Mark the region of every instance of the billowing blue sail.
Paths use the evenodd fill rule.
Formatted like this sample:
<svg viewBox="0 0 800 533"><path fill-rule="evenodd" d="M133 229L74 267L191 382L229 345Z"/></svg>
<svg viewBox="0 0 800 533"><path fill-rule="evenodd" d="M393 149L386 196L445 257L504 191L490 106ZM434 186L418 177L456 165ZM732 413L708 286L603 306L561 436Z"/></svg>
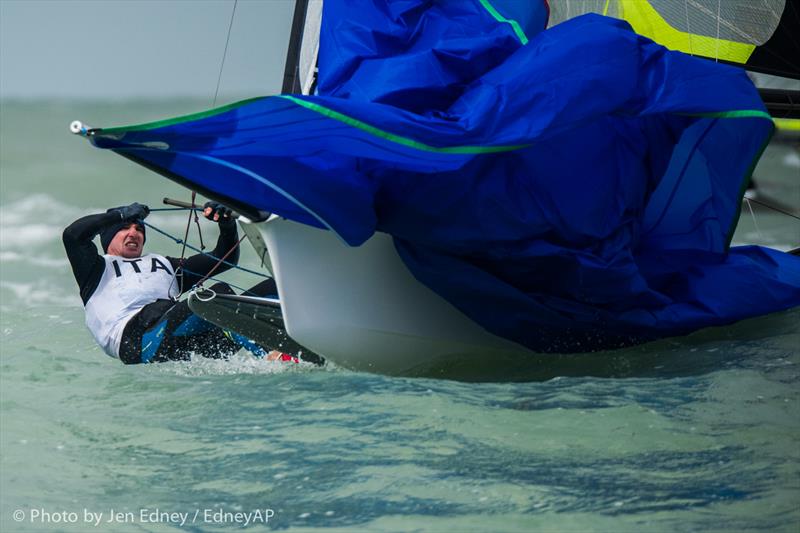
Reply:
<svg viewBox="0 0 800 533"><path fill-rule="evenodd" d="M361 244L377 230L391 234L407 267L420 280L488 330L538 351L585 351L621 346L735 321L800 305L800 258L761 247L728 248L750 174L774 128L755 89L742 70L670 51L631 31L626 22L594 15L580 17L546 30L547 3L479 0L435 3L416 0L352 4L343 0L326 0L323 16L317 96L267 96L192 116L138 126L98 130L92 138L96 146L110 149L209 194L332 231L353 247Z"/></svg>

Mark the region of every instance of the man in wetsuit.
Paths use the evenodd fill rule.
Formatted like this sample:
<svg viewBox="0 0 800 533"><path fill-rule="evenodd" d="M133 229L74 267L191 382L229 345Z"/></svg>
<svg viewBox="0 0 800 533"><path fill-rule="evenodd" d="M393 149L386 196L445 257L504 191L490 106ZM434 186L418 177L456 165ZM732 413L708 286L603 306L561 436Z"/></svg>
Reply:
<svg viewBox="0 0 800 533"><path fill-rule="evenodd" d="M150 253L143 256L143 247L146 239L144 220L149 213L149 207L137 203L110 209L105 213L85 216L70 224L63 233L63 241L86 310L86 323L97 342L109 356L116 357L127 364L188 359L191 353L213 358L228 357L243 347L257 355L273 359L297 362L297 358L274 350L269 352L246 338L218 327L193 314L185 301L177 302L177 296L191 288L213 270L217 273L231 268L223 263L217 266L218 260L230 251L226 261L236 265L239 256L237 227L230 210L220 204L207 202L203 211L204 217L218 222L220 233L215 249L210 254L198 254L183 260ZM248 290L251 295L262 296L277 295L274 280L269 279ZM229 286L219 282L210 288L218 294L234 294ZM92 239L99 234L104 255L99 255Z"/></svg>

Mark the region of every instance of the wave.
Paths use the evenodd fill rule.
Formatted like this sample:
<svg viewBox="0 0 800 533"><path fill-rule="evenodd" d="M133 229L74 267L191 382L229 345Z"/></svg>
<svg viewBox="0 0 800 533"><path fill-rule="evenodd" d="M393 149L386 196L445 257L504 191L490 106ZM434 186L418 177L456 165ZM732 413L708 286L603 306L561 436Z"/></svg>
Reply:
<svg viewBox="0 0 800 533"><path fill-rule="evenodd" d="M17 249L24 248L27 252L33 247L43 246L60 242L63 229L81 216L103 212L109 207L81 207L65 203L47 194L33 194L22 199L0 206L0 250ZM185 231L187 215L184 211L153 213L146 222L160 229L181 237ZM17 261L17 256L5 255L0 261ZM209 230L212 223L203 220L203 230ZM190 231L190 236L195 236L197 231L193 222Z"/></svg>
<svg viewBox="0 0 800 533"><path fill-rule="evenodd" d="M81 300L77 294L68 294L58 291L54 291L52 286L42 281L32 282L15 282L2 280L0 283L0 289L7 290L11 292L18 300L22 300L28 305L40 305L44 304L51 305L72 306L70 307L82 306Z"/></svg>
<svg viewBox="0 0 800 533"><path fill-rule="evenodd" d="M0 263L24 263L40 267L60 269L69 266L69 263L66 257L62 258L55 258L27 255L11 251L3 251L0 248ZM3 235L2 230L0 230L0 235Z"/></svg>
<svg viewBox="0 0 800 533"><path fill-rule="evenodd" d="M55 225L41 224L27 224L23 225L8 226L6 225L0 226L0 250L8 248L28 248L45 244L60 238L63 228Z"/></svg>
<svg viewBox="0 0 800 533"><path fill-rule="evenodd" d="M40 193L27 196L19 200L0 206L0 226L25 226L32 219L45 224L52 224L59 223L66 217L79 217L82 209L66 204L47 194Z"/></svg>

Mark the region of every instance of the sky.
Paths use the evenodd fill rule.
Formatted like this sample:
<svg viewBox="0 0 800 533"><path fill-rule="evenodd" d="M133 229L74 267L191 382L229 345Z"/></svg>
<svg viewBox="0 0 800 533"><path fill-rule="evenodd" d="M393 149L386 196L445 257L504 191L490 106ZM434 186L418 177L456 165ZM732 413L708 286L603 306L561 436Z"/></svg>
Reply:
<svg viewBox="0 0 800 533"><path fill-rule="evenodd" d="M167 98L186 96L212 99L214 95L235 0L0 0L0 98L67 98L98 99ZM294 0L237 0L220 87L220 96L254 96L278 93L280 89L294 4Z"/></svg>

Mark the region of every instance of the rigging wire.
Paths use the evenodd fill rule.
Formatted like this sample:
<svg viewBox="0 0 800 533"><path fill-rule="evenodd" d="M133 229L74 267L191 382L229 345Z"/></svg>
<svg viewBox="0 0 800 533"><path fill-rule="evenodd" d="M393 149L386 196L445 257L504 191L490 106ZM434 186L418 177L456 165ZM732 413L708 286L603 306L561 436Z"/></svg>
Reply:
<svg viewBox="0 0 800 533"><path fill-rule="evenodd" d="M197 286L201 286L203 282L211 276L225 260L232 253L239 247L242 242L246 237L244 234L231 249L226 252L211 269L208 274L198 281L195 285Z"/></svg>
<svg viewBox="0 0 800 533"><path fill-rule="evenodd" d="M191 201L191 205L192 209L190 209L184 236L178 268L174 270L172 284L171 282L170 288L177 278L178 269L182 269L185 258L185 252L187 245L189 230L191 225L192 215L194 212L196 192L192 190ZM181 283L179 287L179 293L184 293L183 281L184 277L181 275Z"/></svg>
<svg viewBox="0 0 800 533"><path fill-rule="evenodd" d="M798 216L792 213L779 208L775 206L769 204L762 201L757 200L753 198L747 198L747 202L753 202L757 204L780 213L798 220L800 220L800 216Z"/></svg>
<svg viewBox="0 0 800 533"><path fill-rule="evenodd" d="M220 85L229 43L231 32L233 22L238 0L234 0L233 8L231 14L223 55L219 71L218 76L216 87L212 104L212 107L215 107L218 95Z"/></svg>
<svg viewBox="0 0 800 533"><path fill-rule="evenodd" d="M745 200L749 209L753 222L754 226L759 237L759 238L763 239L764 237L760 230L749 198L745 197Z"/></svg>
<svg viewBox="0 0 800 533"><path fill-rule="evenodd" d="M210 253L204 251L185 242L149 223L144 221L145 226L170 239L171 239L178 244L186 245L184 246L189 249L209 257L215 260L220 260L220 258ZM233 268L267 279L271 279L271 277L260 272L254 271L227 261L223 261L222 263Z"/></svg>
<svg viewBox="0 0 800 533"><path fill-rule="evenodd" d="M212 276L208 276L207 279L213 281L224 283L232 288L240 291L241 295L250 294L259 296L248 289L238 286L226 280L222 280L218 278ZM201 274L184 268L184 272L195 275L201 276ZM208 291L212 289L206 287L203 287L202 290ZM196 286L192 288L201 288Z"/></svg>

